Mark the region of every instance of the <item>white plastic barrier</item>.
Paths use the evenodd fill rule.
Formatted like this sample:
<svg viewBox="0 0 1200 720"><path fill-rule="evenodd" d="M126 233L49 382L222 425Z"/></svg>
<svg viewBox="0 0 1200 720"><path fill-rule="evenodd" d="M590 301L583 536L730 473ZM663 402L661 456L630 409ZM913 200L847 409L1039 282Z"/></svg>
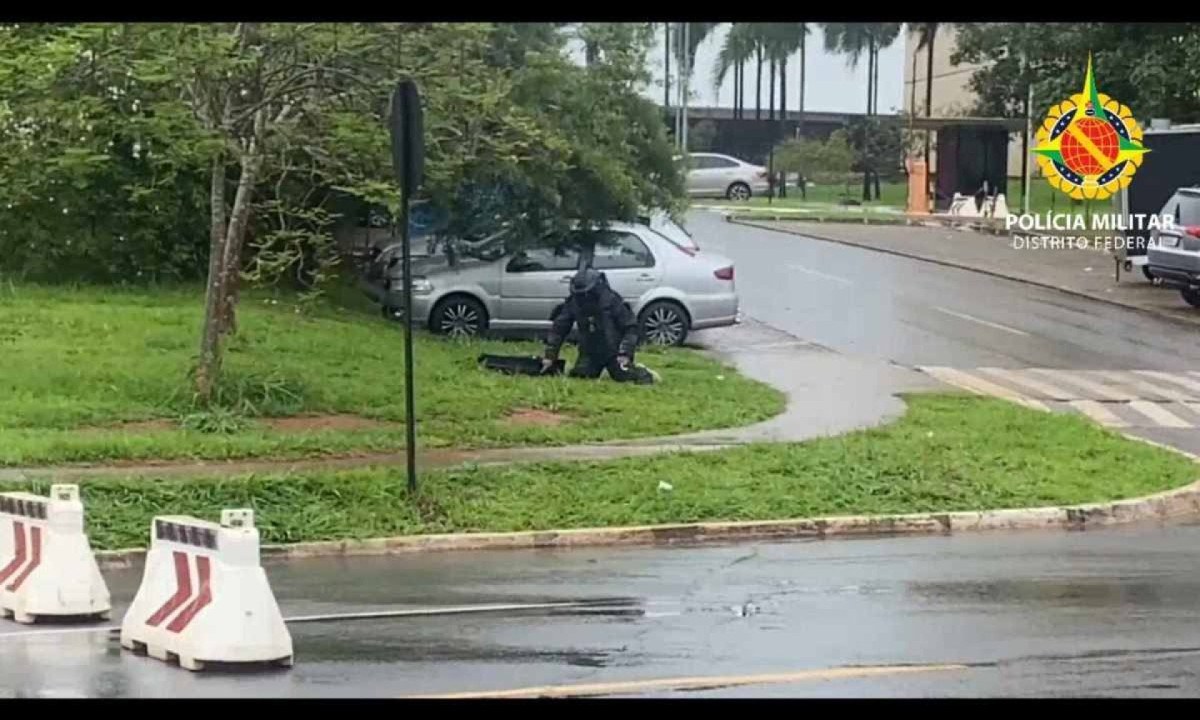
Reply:
<svg viewBox="0 0 1200 720"><path fill-rule="evenodd" d="M948 211L950 215L975 218L982 216L973 196L965 196L958 193L955 193Z"/></svg>
<svg viewBox="0 0 1200 720"><path fill-rule="evenodd" d="M127 649L166 661L176 658L182 668L201 671L207 663L275 663L291 666L294 646L260 562L260 537L254 525L253 510L222 510L220 524L184 516L157 516L151 526L151 544L140 589L124 618L121 629L121 645Z"/></svg>
<svg viewBox="0 0 1200 720"><path fill-rule="evenodd" d="M84 516L78 485L52 485L49 498L22 492L0 493L0 610L5 616L12 615L17 622L31 623L40 617L90 616L99 619L108 619L111 608L110 596L84 530Z"/></svg>
<svg viewBox="0 0 1200 720"><path fill-rule="evenodd" d="M999 193L995 198L992 204L990 216L999 219L1005 218L1009 213L1005 194Z"/></svg>

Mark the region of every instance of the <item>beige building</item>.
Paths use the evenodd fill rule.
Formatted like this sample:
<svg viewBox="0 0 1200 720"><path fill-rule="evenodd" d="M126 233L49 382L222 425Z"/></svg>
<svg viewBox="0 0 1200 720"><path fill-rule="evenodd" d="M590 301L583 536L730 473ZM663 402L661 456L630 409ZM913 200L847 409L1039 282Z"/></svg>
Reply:
<svg viewBox="0 0 1200 720"><path fill-rule="evenodd" d="M953 24L945 23L939 27L934 44L932 98L932 117L962 117L971 115L975 97L969 83L973 71L982 66L973 64L951 65L950 58L956 46L956 33ZM917 49L919 36L914 24L906 24L903 110L907 115L915 110L918 116L926 115L927 48ZM1010 133L1008 150L1007 173L1010 179L1020 179L1022 169L1023 133ZM936 168L936 144L930 163ZM1036 174L1037 166L1035 161L1032 166Z"/></svg>

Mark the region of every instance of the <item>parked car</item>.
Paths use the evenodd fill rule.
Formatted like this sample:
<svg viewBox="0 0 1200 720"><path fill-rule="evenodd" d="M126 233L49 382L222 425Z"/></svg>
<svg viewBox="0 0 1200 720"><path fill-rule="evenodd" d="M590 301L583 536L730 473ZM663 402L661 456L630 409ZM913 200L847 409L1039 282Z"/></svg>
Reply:
<svg viewBox="0 0 1200 720"><path fill-rule="evenodd" d="M730 156L712 153L690 153L686 181L687 192L693 197L721 197L738 201L745 201L757 194L767 194L769 190L768 173L766 168L748 163Z"/></svg>
<svg viewBox="0 0 1200 720"><path fill-rule="evenodd" d="M586 262L572 242L508 253L499 242L452 262L444 257L430 257L413 262L413 320L435 333L458 337L472 337L487 331L544 331L550 328L551 318L566 297L571 276ZM615 223L597 234L591 265L605 274L612 289L624 298L640 321L646 343L680 346L692 330L736 324L739 302L735 287L733 262L719 255L700 252L668 238L645 224ZM386 307L403 308L399 291L385 289L379 299ZM397 263L387 269L389 288L401 288L402 270Z"/></svg>
<svg viewBox="0 0 1200 720"><path fill-rule="evenodd" d="M1162 209L1160 215L1173 219L1173 226L1152 231L1147 248L1147 272L1164 285L1179 289L1184 300L1194 307L1200 307L1200 187L1179 188Z"/></svg>

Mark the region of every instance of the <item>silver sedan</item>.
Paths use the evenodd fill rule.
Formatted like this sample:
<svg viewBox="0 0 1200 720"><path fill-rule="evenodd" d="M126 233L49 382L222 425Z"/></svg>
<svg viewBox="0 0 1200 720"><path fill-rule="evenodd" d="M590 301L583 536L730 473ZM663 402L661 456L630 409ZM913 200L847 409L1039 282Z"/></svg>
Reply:
<svg viewBox="0 0 1200 720"><path fill-rule="evenodd" d="M567 296L569 279L583 263L578 252L568 247L532 249L483 257L461 258L452 263L442 256L413 262L413 319L436 333L469 338L487 331L544 331L550 328L552 316ZM668 345L682 345L691 330L731 325L738 321L738 298L735 287L732 261L679 241L677 232L687 233L675 225L676 241L644 224L614 223L599 235L591 265L605 274L612 289L623 297L640 320L646 342ZM390 268L386 304L402 308L398 290L402 285L401 269L398 264Z"/></svg>

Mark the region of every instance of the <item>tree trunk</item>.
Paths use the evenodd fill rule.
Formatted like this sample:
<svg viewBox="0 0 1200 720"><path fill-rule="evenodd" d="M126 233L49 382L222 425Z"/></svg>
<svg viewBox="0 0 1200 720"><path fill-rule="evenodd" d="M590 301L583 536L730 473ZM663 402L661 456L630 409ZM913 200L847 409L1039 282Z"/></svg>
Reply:
<svg viewBox="0 0 1200 720"><path fill-rule="evenodd" d="M261 166L262 158L252 141L250 150L242 161L242 167L226 237L223 264L223 299L220 332L224 334L236 333L236 307L240 280L241 252L248 226L253 192Z"/></svg>
<svg viewBox="0 0 1200 720"><path fill-rule="evenodd" d="M806 70L806 41L805 36L802 32L799 45L800 59L799 98L799 113L797 135L800 139L804 139L805 125ZM802 198L806 199L807 185L806 175L802 171L799 178Z"/></svg>
<svg viewBox="0 0 1200 720"><path fill-rule="evenodd" d="M739 114L740 94L740 65L735 64L733 68L733 118L737 120L740 116Z"/></svg>
<svg viewBox="0 0 1200 720"><path fill-rule="evenodd" d="M226 235L225 209L225 166L222 156L213 159L210 171L210 255L206 289L205 310L199 357L195 375L195 392L201 403L208 403L212 398L212 394L220 369L221 354L219 346L221 333L220 312L223 302L223 285L224 275L223 260Z"/></svg>
<svg viewBox="0 0 1200 720"><path fill-rule="evenodd" d="M670 97L670 23L664 23L664 109L669 110L671 106Z"/></svg>
<svg viewBox="0 0 1200 720"><path fill-rule="evenodd" d="M763 65L762 52L761 47L756 50L757 60L756 93L756 107L755 120L761 119L762 99L762 75Z"/></svg>
<svg viewBox="0 0 1200 720"><path fill-rule="evenodd" d="M879 60L878 56L879 52L879 48L876 48L874 52L875 57L873 81L874 92L873 101L873 110L876 115L879 111L878 105L879 85Z"/></svg>
<svg viewBox="0 0 1200 720"><path fill-rule="evenodd" d="M786 89L787 67L787 57L780 59L780 91L779 116L781 120L787 120L787 98Z"/></svg>
<svg viewBox="0 0 1200 720"><path fill-rule="evenodd" d="M769 105L768 120L775 120L776 75L776 60L773 58L769 60Z"/></svg>
<svg viewBox="0 0 1200 720"><path fill-rule="evenodd" d="M872 39L868 44L867 97L867 115L869 119L873 112L873 74L875 57L874 56L874 43ZM864 201L869 201L871 197L870 177L871 178L869 155L867 148L868 140L864 132L863 172L862 197Z"/></svg>

